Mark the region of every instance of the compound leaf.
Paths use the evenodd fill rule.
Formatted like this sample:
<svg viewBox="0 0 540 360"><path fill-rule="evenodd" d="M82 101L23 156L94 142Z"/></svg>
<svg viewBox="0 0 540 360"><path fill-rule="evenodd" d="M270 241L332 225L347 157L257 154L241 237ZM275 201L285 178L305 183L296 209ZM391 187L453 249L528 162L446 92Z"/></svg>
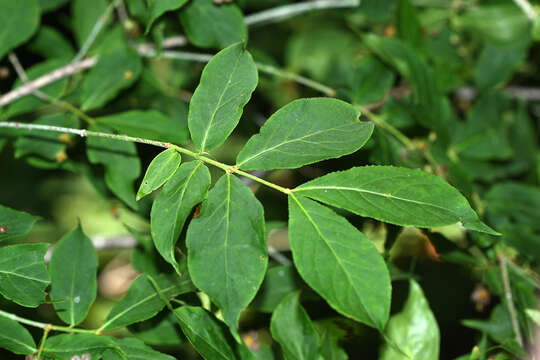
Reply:
<svg viewBox="0 0 540 360"><path fill-rule="evenodd" d="M390 307L391 290L389 274L383 259L372 242L345 219L328 208L309 199L294 195L289 197L289 236L294 262L302 278L330 304L336 311L382 331L388 319Z"/></svg>
<svg viewBox="0 0 540 360"><path fill-rule="evenodd" d="M98 258L92 242L83 232L79 224L76 229L65 235L55 246L50 262L49 268L51 276L51 288L50 297L54 300L53 305L60 319L71 326L77 325L85 319L87 314L97 295L97 278Z"/></svg>
<svg viewBox="0 0 540 360"><path fill-rule="evenodd" d="M263 207L245 184L234 176L227 174L220 178L203 203L199 217L193 219L188 228L186 243L188 251L188 269L195 285L207 294L214 303L222 310L224 320L235 335L241 310L247 306L255 295L263 280L268 260L264 226Z"/></svg>
<svg viewBox="0 0 540 360"><path fill-rule="evenodd" d="M50 282L48 273L44 261L44 257L49 244L45 243L36 243L32 244L20 244L7 246L0 248L0 293L6 298L20 305L28 307L37 307L44 299L46 294L44 290Z"/></svg>
<svg viewBox="0 0 540 360"><path fill-rule="evenodd" d="M205 67L201 76L200 83L196 89L190 102L188 118L188 125L193 140L197 148L202 152L211 150L222 144L237 125L242 114L243 108L250 98L258 82L258 75L256 66L251 56L245 49L243 43L237 43L226 48L215 55Z"/></svg>
<svg viewBox="0 0 540 360"><path fill-rule="evenodd" d="M460 222L467 228L496 235L497 233L479 220L477 215L472 209L463 195L457 190L440 178L419 170L389 166L367 166L351 168L345 171L331 173L306 183L293 190L294 192L314 199L336 207L342 208L362 216L374 218L378 220L404 226L412 226L428 228L449 225Z"/></svg>
<svg viewBox="0 0 540 360"><path fill-rule="evenodd" d="M359 113L353 106L337 99L323 98L313 98L296 100L283 107L271 116L262 127L260 133L250 139L237 157L237 165L243 169L250 170L265 170L289 168L296 168L308 164L353 153L362 147L370 137L373 130L373 124L359 121Z"/></svg>

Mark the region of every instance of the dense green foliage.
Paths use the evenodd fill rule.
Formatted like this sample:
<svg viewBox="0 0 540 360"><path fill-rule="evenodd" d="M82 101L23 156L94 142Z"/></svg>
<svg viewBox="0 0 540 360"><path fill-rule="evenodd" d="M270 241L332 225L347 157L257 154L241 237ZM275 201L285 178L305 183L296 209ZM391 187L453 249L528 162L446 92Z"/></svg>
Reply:
<svg viewBox="0 0 540 360"><path fill-rule="evenodd" d="M402 359L523 359L533 352L536 324L540 323L536 294L540 286L540 166L536 45L540 38L540 17L529 1L318 0L310 1L272 0L0 0L0 357L43 359L285 359L289 360Z"/></svg>

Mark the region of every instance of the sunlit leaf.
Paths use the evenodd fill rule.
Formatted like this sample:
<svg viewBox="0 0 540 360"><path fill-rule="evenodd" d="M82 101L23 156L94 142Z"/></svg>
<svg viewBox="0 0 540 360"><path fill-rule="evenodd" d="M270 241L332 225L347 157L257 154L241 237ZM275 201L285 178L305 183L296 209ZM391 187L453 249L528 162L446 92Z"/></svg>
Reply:
<svg viewBox="0 0 540 360"><path fill-rule="evenodd" d="M153 159L148 168L137 194L137 200L145 196L160 187L172 177L180 165L181 157L179 153L174 149L169 149L160 153Z"/></svg>

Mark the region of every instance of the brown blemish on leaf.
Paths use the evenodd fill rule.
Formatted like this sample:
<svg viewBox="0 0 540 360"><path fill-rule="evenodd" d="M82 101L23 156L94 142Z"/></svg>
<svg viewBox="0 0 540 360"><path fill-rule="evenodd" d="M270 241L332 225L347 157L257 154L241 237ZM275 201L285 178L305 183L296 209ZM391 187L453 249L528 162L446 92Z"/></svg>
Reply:
<svg viewBox="0 0 540 360"><path fill-rule="evenodd" d="M59 139L62 143L66 144L70 144L71 143L71 139L69 135L70 134L63 133L59 135Z"/></svg>
<svg viewBox="0 0 540 360"><path fill-rule="evenodd" d="M396 29L394 25L389 25L384 28L384 36L387 37L395 37L396 33Z"/></svg>
<svg viewBox="0 0 540 360"><path fill-rule="evenodd" d="M127 79L131 79L133 76L133 72L129 70L126 70L123 74L124 79L129 80Z"/></svg>
<svg viewBox="0 0 540 360"><path fill-rule="evenodd" d="M0 226L0 234L3 234L7 233L7 227L5 225L1 225L3 226Z"/></svg>
<svg viewBox="0 0 540 360"><path fill-rule="evenodd" d="M194 213L193 218L197 218L200 214L201 206L200 203L196 208Z"/></svg>

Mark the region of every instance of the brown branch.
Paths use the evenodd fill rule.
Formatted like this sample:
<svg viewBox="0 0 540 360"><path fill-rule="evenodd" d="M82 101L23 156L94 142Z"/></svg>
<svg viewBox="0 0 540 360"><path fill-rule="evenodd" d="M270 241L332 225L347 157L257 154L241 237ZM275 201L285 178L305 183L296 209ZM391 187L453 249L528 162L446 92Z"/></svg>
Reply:
<svg viewBox="0 0 540 360"><path fill-rule="evenodd" d="M507 269L506 259L504 255L500 254L498 256L502 282L504 292L506 301L506 305L510 316L512 326L516 341L519 345L523 346L523 341L515 307Z"/></svg>

